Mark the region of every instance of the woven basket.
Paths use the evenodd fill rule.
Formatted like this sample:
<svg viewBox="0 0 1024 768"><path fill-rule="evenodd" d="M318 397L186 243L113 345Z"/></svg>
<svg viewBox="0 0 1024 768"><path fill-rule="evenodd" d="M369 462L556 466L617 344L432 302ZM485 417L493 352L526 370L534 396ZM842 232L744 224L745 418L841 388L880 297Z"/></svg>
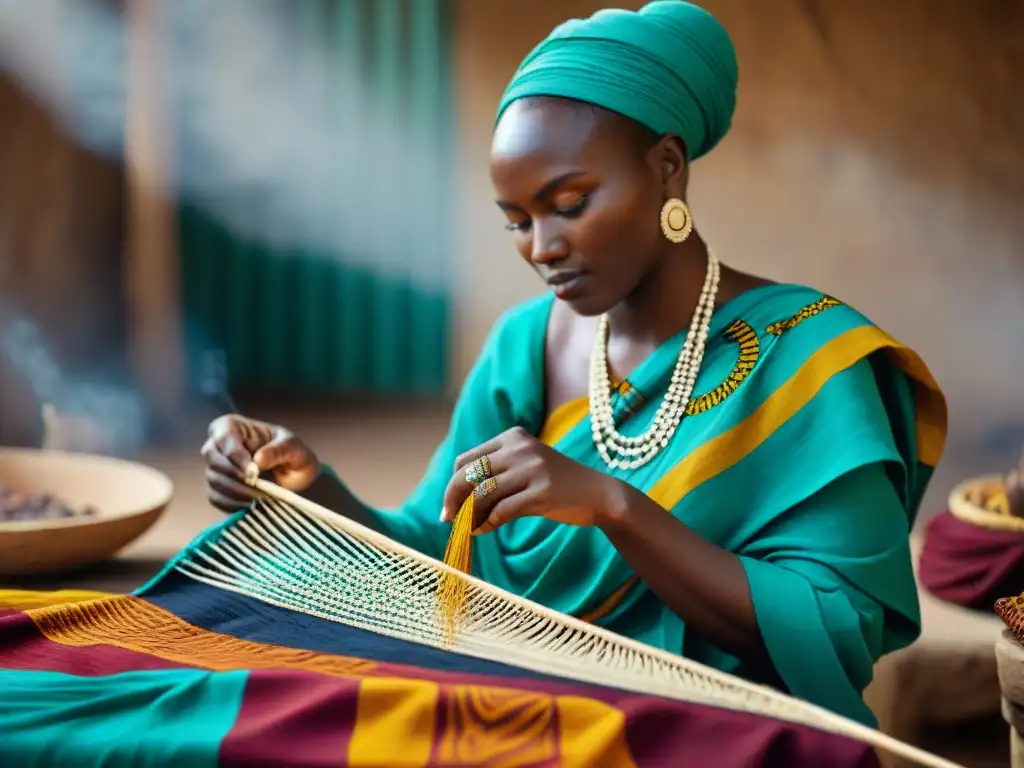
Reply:
<svg viewBox="0 0 1024 768"><path fill-rule="evenodd" d="M951 514L962 521L976 526L993 530L1017 532L1024 533L1024 518L1015 517L1008 514L1001 514L990 510L970 500L970 496L994 487L1002 487L1003 475L991 475L965 481L955 487L950 493L948 505Z"/></svg>

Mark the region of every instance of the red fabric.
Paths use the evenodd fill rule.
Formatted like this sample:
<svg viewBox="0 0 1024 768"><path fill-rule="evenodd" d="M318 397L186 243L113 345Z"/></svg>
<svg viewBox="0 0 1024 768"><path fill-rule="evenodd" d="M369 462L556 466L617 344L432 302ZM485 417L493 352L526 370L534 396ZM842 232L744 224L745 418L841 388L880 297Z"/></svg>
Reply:
<svg viewBox="0 0 1024 768"><path fill-rule="evenodd" d="M926 528L919 564L919 581L923 587L940 599L966 607L990 610L996 599L1024 591L1024 534L990 530L961 521L947 510L930 521Z"/></svg>
<svg viewBox="0 0 1024 768"><path fill-rule="evenodd" d="M260 670L249 673L242 705L234 725L221 744L218 764L222 768L333 768L345 764L351 735L357 716L359 681L333 678L316 674L281 670Z"/></svg>

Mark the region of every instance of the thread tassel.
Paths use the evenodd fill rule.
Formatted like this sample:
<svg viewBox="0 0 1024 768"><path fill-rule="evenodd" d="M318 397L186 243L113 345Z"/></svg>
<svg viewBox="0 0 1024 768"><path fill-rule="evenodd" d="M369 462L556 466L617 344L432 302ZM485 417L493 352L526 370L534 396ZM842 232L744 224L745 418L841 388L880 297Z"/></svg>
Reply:
<svg viewBox="0 0 1024 768"><path fill-rule="evenodd" d="M443 560L445 564L462 573L469 574L471 565L472 537L475 493L470 493L459 510L452 525ZM439 578L437 590L437 601L444 627L446 644L451 644L466 602L468 587L467 581L456 574L444 571Z"/></svg>

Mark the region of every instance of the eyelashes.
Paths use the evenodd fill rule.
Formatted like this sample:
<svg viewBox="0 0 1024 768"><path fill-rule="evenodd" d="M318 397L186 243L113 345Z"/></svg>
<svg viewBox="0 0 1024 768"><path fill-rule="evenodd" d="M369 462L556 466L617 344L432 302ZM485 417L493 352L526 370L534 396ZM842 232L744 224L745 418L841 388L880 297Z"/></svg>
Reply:
<svg viewBox="0 0 1024 768"><path fill-rule="evenodd" d="M555 207L553 212L557 215L567 219L575 219L582 215L588 207L590 200L590 194L583 194L573 206L563 207ZM505 225L506 230L514 232L520 232L527 231L530 227L531 223L529 219L519 222L510 222Z"/></svg>
<svg viewBox="0 0 1024 768"><path fill-rule="evenodd" d="M555 208L557 214L566 218L575 218L582 214L588 205L590 197L588 193L580 196L578 202L567 208Z"/></svg>

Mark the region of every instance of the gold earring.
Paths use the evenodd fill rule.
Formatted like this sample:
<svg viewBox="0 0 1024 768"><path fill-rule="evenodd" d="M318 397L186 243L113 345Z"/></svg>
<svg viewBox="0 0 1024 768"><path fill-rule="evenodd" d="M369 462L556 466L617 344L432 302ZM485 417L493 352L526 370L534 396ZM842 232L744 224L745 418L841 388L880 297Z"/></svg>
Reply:
<svg viewBox="0 0 1024 768"><path fill-rule="evenodd" d="M688 206L681 200L677 198L671 198L665 202L661 211L661 228L666 238L673 243L680 243L686 240L692 232L693 222Z"/></svg>

